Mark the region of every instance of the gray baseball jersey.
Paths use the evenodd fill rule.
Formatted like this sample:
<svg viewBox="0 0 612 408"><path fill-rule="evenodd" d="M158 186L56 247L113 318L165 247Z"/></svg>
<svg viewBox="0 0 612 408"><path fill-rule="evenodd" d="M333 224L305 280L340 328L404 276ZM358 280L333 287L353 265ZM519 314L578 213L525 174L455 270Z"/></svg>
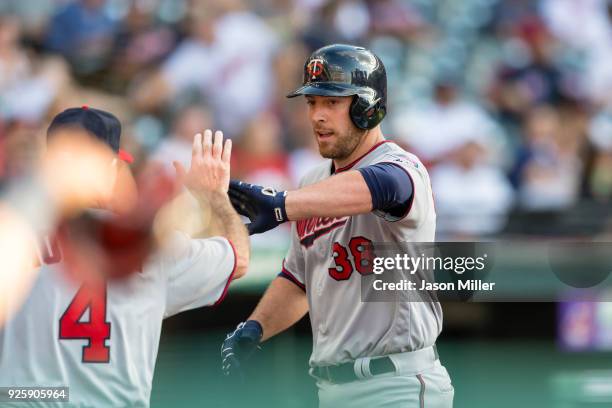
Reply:
<svg viewBox="0 0 612 408"><path fill-rule="evenodd" d="M39 250L40 271L28 298L20 309L0 331L0 387L69 387L70 403L32 403L25 406L100 407L148 407L163 318L183 311L220 302L225 295L235 269L235 253L232 245L226 238L191 239L182 233L176 233L169 249L152 258L139 273L134 273L124 280L111 282L106 285L92 286L73 281L64 270L61 247L47 238ZM22 401L14 406L24 406Z"/></svg>
<svg viewBox="0 0 612 408"><path fill-rule="evenodd" d="M406 214L401 217L394 217L379 211L355 216L336 218L315 218L294 222L292 226L292 240L288 254L283 264L283 271L307 292L313 336L313 351L310 361L311 366L336 364L367 356L378 356L419 349L433 345L442 328L442 311L439 303L430 301L409 302L400 292L394 301L382 302L361 302L361 259L364 243L417 242L433 242L435 234L436 217L428 172L417 157L405 151L394 143L385 141L376 145L366 154L348 166L336 170L335 173L379 163L389 162L398 165L407 172L413 183L412 202ZM301 185L309 185L331 176L331 162L327 162L310 171L302 181Z"/></svg>

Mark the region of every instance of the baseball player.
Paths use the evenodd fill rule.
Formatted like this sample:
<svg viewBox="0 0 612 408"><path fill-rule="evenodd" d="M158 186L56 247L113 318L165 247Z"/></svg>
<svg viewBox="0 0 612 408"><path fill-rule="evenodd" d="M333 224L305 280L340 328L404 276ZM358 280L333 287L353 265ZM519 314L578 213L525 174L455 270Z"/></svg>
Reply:
<svg viewBox="0 0 612 408"><path fill-rule="evenodd" d="M277 192L273 189L232 181L229 194L236 209L252 221L248 226L250 233L260 233L287 221L292 221L291 244L280 273L273 281L251 316L228 335L222 346L223 370L228 375L241 372L241 366L260 343L288 328L309 312L313 336L313 349L310 361L310 373L317 381L320 407L451 407L454 393L448 373L439 360L434 343L442 328L442 312L439 302L410 302L398 300L386 302L361 302L360 276L367 273L362 262L367 245L371 242L429 242L434 240L436 217L428 173L418 158L383 137L380 126L386 112L386 73L382 62L376 55L364 48L346 45L330 45L315 51L305 63L303 85L287 97L305 96L312 128L322 156L331 160L315 168L304 177L298 190Z"/></svg>
<svg viewBox="0 0 612 408"><path fill-rule="evenodd" d="M167 249L161 249L146 262L141 270L119 279L75 279L73 275L67 274L63 248L48 235L39 249L39 272L30 295L21 308L0 331L0 387L69 387L69 403L60 406L97 407L148 407L163 318L183 311L222 302L231 281L246 274L249 255L248 233L227 196L232 141L223 142L223 133L207 131L194 137L191 166L189 171L177 164L177 170L184 183L197 199L206 201L214 216L219 218L224 228L222 236L196 240L177 232ZM102 140L113 150L117 159L127 157L119 149L120 123L112 114L92 108L72 108L55 117L48 130L49 139L60 132L75 132ZM129 166L120 160L109 164L109 168L119 166L125 171ZM112 202L102 203L102 209L115 208ZM33 406L58 406L55 404L38 402ZM15 406L29 406L21 401Z"/></svg>
<svg viewBox="0 0 612 408"><path fill-rule="evenodd" d="M92 138L81 139L76 143L73 137L54 138L47 146L45 154L27 177L14 178L0 190L0 257L2 264L0 271L0 328L15 309L19 308L27 295L38 270L31 267L35 252L32 242L36 241L37 233L42 225L52 226L64 217L73 216L90 207L92 202L96 202L108 195L108 186L113 184L114 175L108 171L108 163L115 160L113 152L102 143ZM65 153L68 148L73 154L69 163L65 158ZM79 174L72 171L76 166L80 169ZM14 303L8 303L9 296Z"/></svg>

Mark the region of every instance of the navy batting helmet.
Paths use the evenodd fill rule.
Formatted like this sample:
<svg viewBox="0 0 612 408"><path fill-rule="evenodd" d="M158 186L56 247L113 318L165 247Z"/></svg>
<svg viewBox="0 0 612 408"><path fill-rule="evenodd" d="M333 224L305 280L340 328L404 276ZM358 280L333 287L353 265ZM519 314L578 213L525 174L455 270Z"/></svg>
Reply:
<svg viewBox="0 0 612 408"><path fill-rule="evenodd" d="M386 72L382 61L372 52L362 47L339 44L334 44L317 49L308 59L304 66L303 86L286 96L289 98L301 95L338 96L355 96L350 108L350 117L355 126L361 129L372 129L382 121L386 113L386 96L387 92L386 79Z"/></svg>

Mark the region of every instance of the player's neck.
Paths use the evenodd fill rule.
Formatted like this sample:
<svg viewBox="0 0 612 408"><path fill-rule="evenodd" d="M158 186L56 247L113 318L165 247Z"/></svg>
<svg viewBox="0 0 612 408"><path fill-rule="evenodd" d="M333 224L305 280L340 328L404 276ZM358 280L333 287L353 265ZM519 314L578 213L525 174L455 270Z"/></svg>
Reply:
<svg viewBox="0 0 612 408"><path fill-rule="evenodd" d="M359 144L355 150L351 154L351 155L344 159L333 159L335 169L339 169L345 167L366 154L377 144L385 140L379 125L373 129L369 130L366 134L361 140Z"/></svg>

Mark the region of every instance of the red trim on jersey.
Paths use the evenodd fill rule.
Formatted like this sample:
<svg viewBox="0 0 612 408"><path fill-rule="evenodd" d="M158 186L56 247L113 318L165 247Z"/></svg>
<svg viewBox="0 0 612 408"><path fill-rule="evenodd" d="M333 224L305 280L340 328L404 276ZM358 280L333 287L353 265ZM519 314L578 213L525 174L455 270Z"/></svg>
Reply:
<svg viewBox="0 0 612 408"><path fill-rule="evenodd" d="M404 171L408 176L409 177L412 184L412 193L409 199L409 204L407 208L397 221L390 221L392 222L396 222L401 220L405 218L410 212L412 208L414 201L415 194L416 192L414 180L411 175L409 171L405 168L397 163L393 162L380 162L375 164L382 164L382 163L395 165L397 167Z"/></svg>
<svg viewBox="0 0 612 408"><path fill-rule="evenodd" d="M304 291L306 291L305 285L303 284L296 278L294 274L289 271L285 268L285 261L283 258L281 273L294 283Z"/></svg>
<svg viewBox="0 0 612 408"><path fill-rule="evenodd" d="M229 276L226 283L223 291L221 295L217 301L213 304L213 306L217 306L218 305L223 301L227 294L231 281L232 281L237 268L237 254L236 250L232 241L226 238L227 241L230 245L232 249L234 257L234 263L232 271Z"/></svg>
<svg viewBox="0 0 612 408"><path fill-rule="evenodd" d="M349 169L362 159L380 146L385 143L395 143L392 141L388 140L384 140L377 143L373 146L365 153L353 161L349 164L338 169L334 170L334 174L345 171Z"/></svg>

